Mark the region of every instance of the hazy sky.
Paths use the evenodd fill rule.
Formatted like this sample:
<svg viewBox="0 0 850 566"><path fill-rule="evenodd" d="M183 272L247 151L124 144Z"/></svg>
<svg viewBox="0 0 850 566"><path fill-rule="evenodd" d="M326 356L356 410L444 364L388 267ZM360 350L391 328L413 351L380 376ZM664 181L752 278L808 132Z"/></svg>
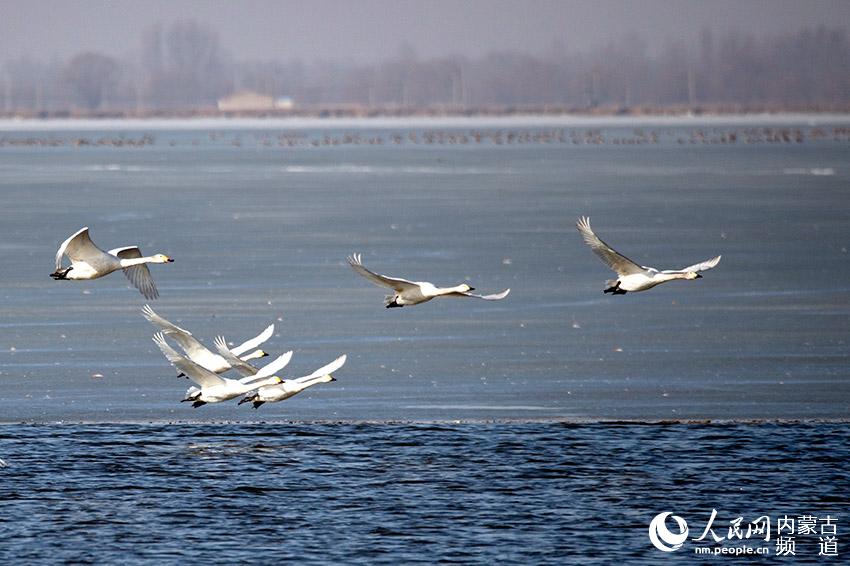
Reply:
<svg viewBox="0 0 850 566"><path fill-rule="evenodd" d="M850 0L273 0L0 0L0 60L29 56L37 59L64 58L88 49L122 57L138 49L141 31L158 21L196 20L218 31L224 49L238 58L292 59L348 59L369 62L393 56L406 41L423 57L458 53L475 56L494 49L516 49L538 53L558 42L569 50L593 47L635 31L653 45L670 38L692 38L702 27L771 33L821 24L847 26L850 21Z"/></svg>

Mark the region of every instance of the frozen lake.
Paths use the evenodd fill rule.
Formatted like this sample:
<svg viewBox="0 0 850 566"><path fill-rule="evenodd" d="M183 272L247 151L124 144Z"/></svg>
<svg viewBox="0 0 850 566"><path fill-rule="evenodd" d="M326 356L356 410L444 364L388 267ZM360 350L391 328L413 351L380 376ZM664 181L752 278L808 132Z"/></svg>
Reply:
<svg viewBox="0 0 850 566"><path fill-rule="evenodd" d="M850 394L847 375L850 328L850 146L845 119L772 118L767 121L611 121L596 123L488 121L386 123L197 123L146 127L144 122L72 125L3 123L0 133L0 298L0 421L359 420L839 419L848 417ZM296 352L282 377L304 375L346 352L349 361L333 382L256 411L232 402L195 409L179 402L186 387L150 340L154 330L139 314L146 301L119 273L94 282L53 282L49 277L58 243L86 224L103 249L138 243L145 253L167 252L177 262L151 268L161 295L153 308L210 345L219 332L238 344L274 321L277 334L263 347L271 353ZM722 253L722 263L696 282L673 282L644 293L614 297L601 294L610 273L583 243L573 224L580 215L589 215L599 236L641 264L676 269ZM383 309L383 291L353 273L344 258L357 251L374 271L448 286L467 281L483 293L513 289L505 301L441 300L405 309Z"/></svg>

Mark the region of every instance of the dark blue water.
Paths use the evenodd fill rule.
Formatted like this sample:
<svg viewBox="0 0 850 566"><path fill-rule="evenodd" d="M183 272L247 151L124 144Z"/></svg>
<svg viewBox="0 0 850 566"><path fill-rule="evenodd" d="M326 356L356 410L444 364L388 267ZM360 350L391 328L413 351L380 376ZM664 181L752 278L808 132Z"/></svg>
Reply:
<svg viewBox="0 0 850 566"><path fill-rule="evenodd" d="M667 510L687 519L693 538L698 537L714 508L719 512L713 529L721 536L732 519L806 515L837 517L839 550L846 556L850 483L850 430L843 424L735 424L575 425L554 423L434 424L220 424L191 425L8 425L0 427L0 454L7 466L0 469L0 562L5 564L62 563L376 563L553 564L576 563L717 563L694 554L695 541L668 555L652 547L646 534L650 520ZM798 536L795 563L818 563L818 537ZM766 546L774 550L774 535Z"/></svg>

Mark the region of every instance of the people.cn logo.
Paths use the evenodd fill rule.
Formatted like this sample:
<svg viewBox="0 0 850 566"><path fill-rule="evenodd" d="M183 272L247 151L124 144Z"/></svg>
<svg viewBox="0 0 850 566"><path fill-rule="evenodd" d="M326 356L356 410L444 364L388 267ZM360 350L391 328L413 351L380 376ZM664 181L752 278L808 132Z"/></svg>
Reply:
<svg viewBox="0 0 850 566"><path fill-rule="evenodd" d="M648 532L650 540L655 547L660 550L666 552L672 552L679 549L688 537L688 526L684 519L669 512L664 512L655 516L650 523ZM667 517L672 515L673 520L677 523L679 533L672 532L667 528L666 521Z"/></svg>

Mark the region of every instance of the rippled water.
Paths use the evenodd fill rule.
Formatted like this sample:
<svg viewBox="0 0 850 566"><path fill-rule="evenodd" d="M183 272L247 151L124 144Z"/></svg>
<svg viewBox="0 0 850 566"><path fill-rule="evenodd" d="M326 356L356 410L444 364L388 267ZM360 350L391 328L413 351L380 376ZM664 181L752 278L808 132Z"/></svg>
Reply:
<svg viewBox="0 0 850 566"><path fill-rule="evenodd" d="M204 424L190 425L8 425L0 427L0 454L7 466L0 469L0 560L4 563L276 563L503 563L542 564L676 561L683 564L698 563L691 545L667 556L650 545L646 530L652 517L666 510L687 518L695 538L715 508L720 526L739 516L813 515L838 517L839 542L846 545L850 476L847 465L850 434L845 424L576 425L552 423L448 424ZM796 563L817 563L817 537L799 536Z"/></svg>

